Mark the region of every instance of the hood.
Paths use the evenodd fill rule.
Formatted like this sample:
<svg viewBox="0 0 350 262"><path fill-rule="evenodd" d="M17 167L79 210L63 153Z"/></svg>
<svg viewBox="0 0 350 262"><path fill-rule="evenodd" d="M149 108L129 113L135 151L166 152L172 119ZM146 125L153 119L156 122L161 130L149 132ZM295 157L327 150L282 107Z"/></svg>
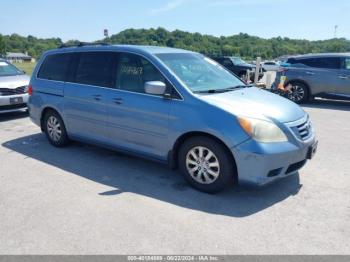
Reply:
<svg viewBox="0 0 350 262"><path fill-rule="evenodd" d="M305 112L301 107L287 99L280 96L255 87L249 87L223 93L203 95L199 98L203 100L235 115L264 119L270 119L272 118L282 123L285 123L295 121L305 116Z"/></svg>
<svg viewBox="0 0 350 262"><path fill-rule="evenodd" d="M14 89L21 86L25 86L29 85L30 79L31 78L27 75L16 75L12 76L1 76L0 79L0 88L5 88Z"/></svg>

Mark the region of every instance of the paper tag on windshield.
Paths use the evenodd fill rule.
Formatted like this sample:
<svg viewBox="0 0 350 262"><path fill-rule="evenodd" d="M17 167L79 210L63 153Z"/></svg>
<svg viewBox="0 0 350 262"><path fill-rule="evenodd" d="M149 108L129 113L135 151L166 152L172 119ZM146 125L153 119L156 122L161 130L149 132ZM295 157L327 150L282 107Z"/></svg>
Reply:
<svg viewBox="0 0 350 262"><path fill-rule="evenodd" d="M7 66L9 65L5 62L0 62L0 66Z"/></svg>

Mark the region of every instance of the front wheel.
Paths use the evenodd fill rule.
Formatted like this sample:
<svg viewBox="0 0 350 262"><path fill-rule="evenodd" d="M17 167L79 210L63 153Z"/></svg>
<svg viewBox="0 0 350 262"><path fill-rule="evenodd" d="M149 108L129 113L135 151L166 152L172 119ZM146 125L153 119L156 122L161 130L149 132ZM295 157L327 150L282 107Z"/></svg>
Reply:
<svg viewBox="0 0 350 262"><path fill-rule="evenodd" d="M307 102L309 99L309 92L307 87L305 84L297 82L293 82L289 84L288 93L288 98L294 102L298 104L301 104Z"/></svg>
<svg viewBox="0 0 350 262"><path fill-rule="evenodd" d="M203 136L196 137L186 140L179 150L179 166L184 177L194 188L207 193L215 193L224 189L228 186L234 184L235 172L235 164L232 158L229 154L224 146L213 139Z"/></svg>

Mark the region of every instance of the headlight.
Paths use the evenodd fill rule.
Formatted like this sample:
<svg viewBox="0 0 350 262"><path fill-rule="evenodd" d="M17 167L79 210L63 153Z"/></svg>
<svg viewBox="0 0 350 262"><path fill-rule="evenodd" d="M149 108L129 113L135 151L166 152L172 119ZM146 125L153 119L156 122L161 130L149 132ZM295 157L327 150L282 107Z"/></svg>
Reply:
<svg viewBox="0 0 350 262"><path fill-rule="evenodd" d="M274 142L282 142L289 141L284 133L277 125L272 122L252 118L244 117L237 117L240 124L244 131L255 140L259 142L269 143Z"/></svg>

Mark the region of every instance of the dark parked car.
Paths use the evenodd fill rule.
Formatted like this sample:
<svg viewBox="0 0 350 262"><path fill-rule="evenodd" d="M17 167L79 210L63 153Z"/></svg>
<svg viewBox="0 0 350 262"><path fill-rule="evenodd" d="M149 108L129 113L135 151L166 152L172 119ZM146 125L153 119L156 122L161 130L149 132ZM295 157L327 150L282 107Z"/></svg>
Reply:
<svg viewBox="0 0 350 262"><path fill-rule="evenodd" d="M306 102L315 96L327 98L346 99L350 99L350 53L325 53L323 54L317 54L301 55L293 57L289 57L282 65L276 76L276 80L274 86L276 87L282 83L288 91L288 98L297 103L302 103Z"/></svg>
<svg viewBox="0 0 350 262"><path fill-rule="evenodd" d="M248 63L238 57L228 56L224 56L220 57L213 57L213 59L228 69L233 73L242 79L245 78L246 74L247 74L247 70L251 70L250 81L254 81L254 74L256 66ZM262 67L259 72L259 76L258 80L262 78L264 74L263 72L265 71Z"/></svg>

